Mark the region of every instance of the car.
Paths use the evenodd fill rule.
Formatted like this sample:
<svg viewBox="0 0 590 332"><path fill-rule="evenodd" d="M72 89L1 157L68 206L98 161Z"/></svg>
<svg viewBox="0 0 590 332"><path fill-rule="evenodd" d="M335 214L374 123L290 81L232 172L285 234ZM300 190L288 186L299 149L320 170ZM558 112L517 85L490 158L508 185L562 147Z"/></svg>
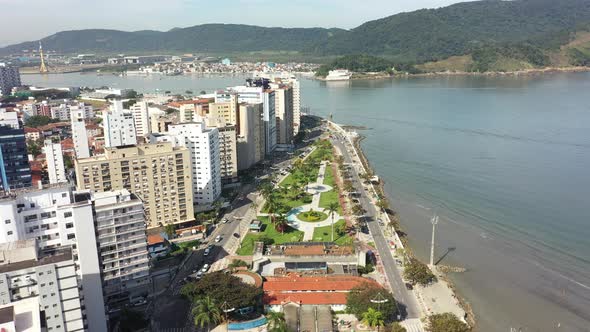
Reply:
<svg viewBox="0 0 590 332"><path fill-rule="evenodd" d="M413 285L410 283L405 283L405 286L407 290L413 290Z"/></svg>
<svg viewBox="0 0 590 332"><path fill-rule="evenodd" d="M229 219L225 218L222 220L222 224L223 222L224 224L228 222L228 220Z"/></svg>
<svg viewBox="0 0 590 332"><path fill-rule="evenodd" d="M197 280L200 280L203 276L203 272L199 271L198 271L195 276L196 281Z"/></svg>
<svg viewBox="0 0 590 332"><path fill-rule="evenodd" d="M210 248L206 248L204 251L203 255L206 256L208 256L210 252Z"/></svg>
<svg viewBox="0 0 590 332"><path fill-rule="evenodd" d="M222 240L222 236L220 235L219 235L215 237L215 242L220 242Z"/></svg>
<svg viewBox="0 0 590 332"><path fill-rule="evenodd" d="M204 273L208 271L210 267L210 265L206 263L207 264L204 264L200 271Z"/></svg>

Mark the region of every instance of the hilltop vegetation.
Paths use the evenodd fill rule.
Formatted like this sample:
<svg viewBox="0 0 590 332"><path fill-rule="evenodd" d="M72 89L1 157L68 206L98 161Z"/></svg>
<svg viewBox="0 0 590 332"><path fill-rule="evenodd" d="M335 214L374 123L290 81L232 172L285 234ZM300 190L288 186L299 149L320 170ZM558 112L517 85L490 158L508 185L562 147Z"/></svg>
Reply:
<svg viewBox="0 0 590 332"><path fill-rule="evenodd" d="M590 40L574 43L590 26L590 0L486 0L461 3L437 9L425 9L394 15L365 23L351 30L315 28L271 28L246 25L224 24L207 24L184 28L177 28L164 32L150 30L131 32L98 29L60 32L41 40L47 50L62 53L160 53L237 54L248 55L259 60L280 59L280 61L329 58L345 56L322 68L321 74L337 66L359 71L387 71L389 66L406 72L438 70L483 71L504 71L549 66L588 65L590 61ZM0 48L0 55L13 54L39 47L35 41Z"/></svg>

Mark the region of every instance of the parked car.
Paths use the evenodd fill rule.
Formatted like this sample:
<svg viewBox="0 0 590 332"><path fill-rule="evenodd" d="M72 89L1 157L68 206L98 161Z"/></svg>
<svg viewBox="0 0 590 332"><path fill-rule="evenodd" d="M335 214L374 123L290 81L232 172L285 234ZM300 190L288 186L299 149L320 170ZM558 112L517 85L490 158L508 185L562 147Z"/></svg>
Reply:
<svg viewBox="0 0 590 332"><path fill-rule="evenodd" d="M219 236L217 236L216 235L215 242L220 242L222 239L221 235L217 235Z"/></svg>
<svg viewBox="0 0 590 332"><path fill-rule="evenodd" d="M204 264L201 270L201 272L205 273L206 272L209 270L210 266L210 265L206 263L207 264Z"/></svg>
<svg viewBox="0 0 590 332"><path fill-rule="evenodd" d="M413 289L413 285L409 283L405 283L406 288L407 290L411 290Z"/></svg>
<svg viewBox="0 0 590 332"><path fill-rule="evenodd" d="M198 280L200 280L202 278L203 274L203 272L199 271L196 273L195 279Z"/></svg>
<svg viewBox="0 0 590 332"><path fill-rule="evenodd" d="M204 251L203 255L206 256L208 256L210 252L210 248L206 248Z"/></svg>

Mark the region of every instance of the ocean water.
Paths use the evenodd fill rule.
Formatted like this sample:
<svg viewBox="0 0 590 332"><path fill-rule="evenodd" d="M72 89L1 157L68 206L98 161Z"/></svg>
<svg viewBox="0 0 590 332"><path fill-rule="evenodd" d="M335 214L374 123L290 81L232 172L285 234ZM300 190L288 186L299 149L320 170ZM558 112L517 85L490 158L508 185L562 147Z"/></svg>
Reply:
<svg viewBox="0 0 590 332"><path fill-rule="evenodd" d="M429 248L431 227L429 220L434 213L441 217L437 227L436 258L443 264L465 267L468 272L451 275L461 293L474 308L481 331L576 331L590 331L590 73L579 73L524 77L497 78L485 77L414 78L376 81L326 82L302 79L302 106L308 106L313 114L332 117L338 123L365 126L363 148L376 172L383 178L393 206L399 211L402 225L416 254L426 259ZM45 76L24 74L23 81L28 84L51 86L108 86L133 88L143 92L153 92L157 89L177 92L211 90L242 83L245 76L185 76L154 78L66 74Z"/></svg>

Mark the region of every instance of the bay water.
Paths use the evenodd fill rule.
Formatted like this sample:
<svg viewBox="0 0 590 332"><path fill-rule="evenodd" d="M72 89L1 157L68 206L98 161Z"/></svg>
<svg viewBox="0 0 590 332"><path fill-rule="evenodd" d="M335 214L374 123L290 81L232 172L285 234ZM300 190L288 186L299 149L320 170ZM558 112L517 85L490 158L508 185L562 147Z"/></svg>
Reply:
<svg viewBox="0 0 590 332"><path fill-rule="evenodd" d="M467 272L450 275L460 292L474 308L481 331L574 331L590 331L590 73L517 77L445 77L339 82L323 82L302 78L302 106L309 106L311 114L331 116L336 123L367 127L359 132L366 137L362 146L374 170L385 182L385 188L417 255L426 261L429 252L431 225L429 221L433 213L440 216L436 237L436 259L442 264L467 268ZM244 75L152 77L125 77L74 73L49 75L23 75L23 83L41 86L78 86L132 88L145 93L169 90L176 93L208 91L244 83Z"/></svg>

